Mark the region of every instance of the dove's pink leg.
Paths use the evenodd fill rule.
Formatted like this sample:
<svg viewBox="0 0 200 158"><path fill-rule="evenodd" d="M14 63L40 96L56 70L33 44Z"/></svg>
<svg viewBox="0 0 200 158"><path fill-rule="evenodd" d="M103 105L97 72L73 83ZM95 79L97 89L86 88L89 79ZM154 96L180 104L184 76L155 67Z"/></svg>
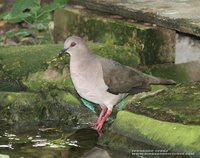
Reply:
<svg viewBox="0 0 200 158"><path fill-rule="evenodd" d="M102 127L103 127L104 123L108 117L109 117L112 112L112 110L107 110L107 112L100 122L98 124L96 127L97 132L98 131L101 131Z"/></svg>
<svg viewBox="0 0 200 158"><path fill-rule="evenodd" d="M91 127L96 129L96 128L102 119L102 118L105 114L107 108L104 104L101 108L102 108L101 113L100 113L96 122L97 123L91 123L90 125Z"/></svg>
<svg viewBox="0 0 200 158"><path fill-rule="evenodd" d="M103 105L102 108L101 112L97 120L96 125L98 125L102 119L103 115L105 114L106 110L107 109L105 105Z"/></svg>

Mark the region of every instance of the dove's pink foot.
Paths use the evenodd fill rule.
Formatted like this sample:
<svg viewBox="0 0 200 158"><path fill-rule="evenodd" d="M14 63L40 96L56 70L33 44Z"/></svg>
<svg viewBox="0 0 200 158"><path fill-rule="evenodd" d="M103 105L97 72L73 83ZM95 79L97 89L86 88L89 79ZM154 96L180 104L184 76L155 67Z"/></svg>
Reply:
<svg viewBox="0 0 200 158"><path fill-rule="evenodd" d="M112 112L112 110L108 110L107 109L108 108L104 105L103 104L101 112L98 118L96 123L91 125L92 128L96 129L98 133L101 133L101 130L104 124L104 123L108 117L109 117ZM106 112L106 111L106 110L108 111ZM106 113L105 115L105 111Z"/></svg>

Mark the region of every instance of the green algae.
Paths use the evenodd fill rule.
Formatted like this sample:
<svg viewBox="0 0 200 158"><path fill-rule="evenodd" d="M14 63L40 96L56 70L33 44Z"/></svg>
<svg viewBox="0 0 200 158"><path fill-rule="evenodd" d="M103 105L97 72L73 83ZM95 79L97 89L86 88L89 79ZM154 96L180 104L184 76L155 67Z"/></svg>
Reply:
<svg viewBox="0 0 200 158"><path fill-rule="evenodd" d="M64 98L63 96L64 100L64 102L65 100L67 104L74 104L72 105L80 106L81 105L80 100L76 99L78 98L73 95L69 93L64 93Z"/></svg>
<svg viewBox="0 0 200 158"><path fill-rule="evenodd" d="M200 153L200 147L199 149L200 143L200 134L199 132L200 128L199 126L185 125L177 123L173 123L160 121L144 116L140 115L137 115L127 111L122 111L117 114L117 117L112 126L113 131L137 140L145 142L149 144L158 145L162 147L164 147L168 150L182 152L186 152L198 154Z"/></svg>

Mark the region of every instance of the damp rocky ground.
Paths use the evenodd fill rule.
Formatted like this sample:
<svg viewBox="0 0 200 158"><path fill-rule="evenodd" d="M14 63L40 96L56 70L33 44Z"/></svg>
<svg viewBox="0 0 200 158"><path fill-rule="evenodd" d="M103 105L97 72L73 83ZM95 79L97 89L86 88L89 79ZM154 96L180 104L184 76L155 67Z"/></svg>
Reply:
<svg viewBox="0 0 200 158"><path fill-rule="evenodd" d="M158 158L162 155L168 158L199 157L200 153L200 121L199 100L200 82L199 61L192 61L199 56L193 56L192 60L182 60L177 60L177 36L185 44L178 43L181 48L180 52L188 48L188 44L199 46L197 37L193 40L195 35L199 36L199 22L194 19L186 21L188 14L178 14L174 9L174 1L157 3L158 7L151 8L153 3L148 1L145 8L140 8L143 1L118 1L110 3L114 1L88 0L83 1L73 0L74 4L78 2L84 6L71 5L61 9L57 9L54 14L54 22L55 26L53 36L55 43L61 42L62 44L50 44L27 46L1 46L0 52L0 158L27 157L55 158L60 157L79 157L88 158L97 157L112 158L153 157ZM87 40L90 48L94 53L117 61L125 65L131 66L152 75L175 80L178 84L174 86L152 86L152 91L135 95L130 95L115 107L111 116L104 126L102 133L98 133L88 125L95 121L100 111L100 107L83 100L77 94L70 79L69 66L69 57L58 58L57 53L63 48L63 42L66 37L74 34L82 37ZM181 1L177 4L184 6L193 5L200 2L194 1ZM185 34L181 35L180 31L192 34L188 41ZM193 50L199 50L195 48L187 50L188 54ZM91 109L86 108L83 103L87 103ZM134 14L135 20L129 17ZM142 11L138 11L135 7L139 7ZM106 14L111 12L116 15ZM197 4L194 10L198 10ZM108 12L102 14L102 10ZM144 19L139 20L142 15ZM166 11L163 15L161 11ZM176 26L174 21L178 22Z"/></svg>
<svg viewBox="0 0 200 158"><path fill-rule="evenodd" d="M149 150L154 155L159 152L164 152L165 156L170 157L172 153L179 154L190 157L199 154L198 144L199 128L199 107L198 103L200 82L190 81L192 82L182 83L177 79L178 84L175 86L156 86L152 87L152 92L144 93L137 95L131 95L116 106L111 117L104 127L102 136L98 136L97 132L89 128L88 124L95 121L100 110L98 106L92 104L93 111L85 107L76 92L71 82L69 75L68 57L58 58L56 53L63 47L57 43L56 45L25 46L9 47L5 47L1 48L0 56L1 68L1 90L0 119L4 122L5 126L1 123L2 127L1 138L1 153L12 157L16 154L26 157L27 154L32 153L35 157L39 155L50 155L55 157L60 154L82 155L103 153L112 157L120 156L123 157L130 157L145 153ZM89 43L90 48L95 52L99 53L103 56L112 58L119 61L118 56L112 55L119 51L124 47L113 47L112 52L105 50L110 50L110 46L95 43ZM68 138L78 133L75 143L83 143L77 138L84 139L83 148L71 146ZM147 69L140 68L151 74L154 73L151 68ZM94 139L93 145L87 147L91 140ZM177 141L175 141L180 132L182 133ZM155 128L150 128L152 124ZM118 153L122 151L122 156ZM37 127L32 129L30 126ZM166 136L170 133L171 136Z"/></svg>
<svg viewBox="0 0 200 158"><path fill-rule="evenodd" d="M171 154L175 153L160 147L156 146L150 145L146 143L123 136L110 131L105 132L101 137L95 130L90 128L77 125L73 127L65 126L58 127L58 126L50 127L52 126L36 126L30 124L24 127L19 125L14 127L10 127L7 123L1 121L0 140L0 157L3 158L67 158L65 157L76 158L80 157L83 158L91 158L95 157L102 158L127 158L140 157L146 154L153 155L157 158L159 154L164 154L166 158L171 157L176 157ZM190 153L181 153L187 158Z"/></svg>

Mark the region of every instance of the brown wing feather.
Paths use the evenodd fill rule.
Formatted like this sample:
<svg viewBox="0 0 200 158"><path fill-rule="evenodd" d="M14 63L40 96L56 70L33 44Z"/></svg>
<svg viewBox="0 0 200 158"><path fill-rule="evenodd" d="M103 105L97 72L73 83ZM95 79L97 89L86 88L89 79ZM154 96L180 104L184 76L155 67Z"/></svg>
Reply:
<svg viewBox="0 0 200 158"><path fill-rule="evenodd" d="M147 91L151 90L149 85L148 82L141 72L127 66L122 65L114 61L108 59L102 58L100 58L101 66L102 64L103 74L104 80L107 86L108 86L108 90L107 91L114 94L125 93L137 93Z"/></svg>

